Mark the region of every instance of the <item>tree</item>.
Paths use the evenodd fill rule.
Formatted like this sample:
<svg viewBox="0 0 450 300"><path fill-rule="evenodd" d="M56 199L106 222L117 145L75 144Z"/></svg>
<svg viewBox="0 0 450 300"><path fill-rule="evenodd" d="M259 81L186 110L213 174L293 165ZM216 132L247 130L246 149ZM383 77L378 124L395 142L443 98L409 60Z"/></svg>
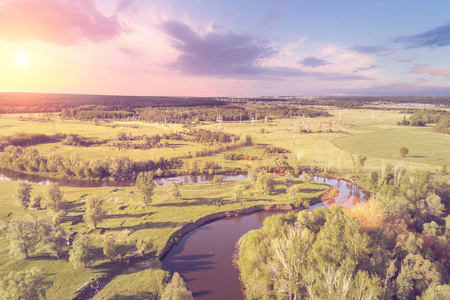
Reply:
<svg viewBox="0 0 450 300"><path fill-rule="evenodd" d="M118 131L116 134L116 136L117 140L123 141L128 139L127 138L126 133L122 131Z"/></svg>
<svg viewBox="0 0 450 300"><path fill-rule="evenodd" d="M141 195L146 206L150 205L151 203L155 185L154 180L154 176L153 172L140 172L136 180L137 187Z"/></svg>
<svg viewBox="0 0 450 300"><path fill-rule="evenodd" d="M291 178L292 174L289 170L285 175L284 177L284 181L286 185L286 188L289 188L291 183Z"/></svg>
<svg viewBox="0 0 450 300"><path fill-rule="evenodd" d="M266 173L265 171L261 171L258 176L256 183L257 188L264 194L270 194L274 191L275 187L275 185L274 180L273 180L271 175Z"/></svg>
<svg viewBox="0 0 450 300"><path fill-rule="evenodd" d="M7 229L7 234L6 236L9 241L9 245L10 255L18 259L25 258L29 258L29 253L34 251L36 246L39 241L39 237L38 233L36 229L36 223L25 218L23 219L16 219L10 222Z"/></svg>
<svg viewBox="0 0 450 300"><path fill-rule="evenodd" d="M30 209L40 209L41 207L41 202L43 199L43 197L41 196L36 196L32 198L30 203L29 206Z"/></svg>
<svg viewBox="0 0 450 300"><path fill-rule="evenodd" d="M399 153L401 157L405 157L409 152L409 149L405 147L401 147L399 150Z"/></svg>
<svg viewBox="0 0 450 300"><path fill-rule="evenodd" d="M0 280L0 299L7 300L25 299L31 300L46 299L46 291L52 286L52 282L46 278L47 276L42 269L34 268L26 271L12 271Z"/></svg>
<svg viewBox="0 0 450 300"><path fill-rule="evenodd" d="M358 174L363 168L367 159L367 157L360 154L359 154L357 158L357 164L356 173Z"/></svg>
<svg viewBox="0 0 450 300"><path fill-rule="evenodd" d="M175 182L172 182L171 184L170 191L170 195L173 199L177 200L182 197L181 196L178 186L179 185Z"/></svg>
<svg viewBox="0 0 450 300"><path fill-rule="evenodd" d="M32 185L30 183L24 182L20 182L18 188L17 188L15 197L19 205L24 207L27 208L30 204L30 193L32 189Z"/></svg>
<svg viewBox="0 0 450 300"><path fill-rule="evenodd" d="M237 186L236 186L234 190L232 192L232 197L233 201L240 202L241 207L243 204L243 191L241 187Z"/></svg>
<svg viewBox="0 0 450 300"><path fill-rule="evenodd" d="M85 203L86 207L86 210L84 216L84 220L95 229L97 229L97 224L102 221L105 215L105 210L103 210L102 205L102 201L96 196L92 196L87 198Z"/></svg>
<svg viewBox="0 0 450 300"><path fill-rule="evenodd" d="M296 199L298 194L300 193L300 189L301 190L299 185L294 185L287 189L287 193L292 196L293 199Z"/></svg>
<svg viewBox="0 0 450 300"><path fill-rule="evenodd" d="M55 227L48 222L41 224L43 228L43 238L42 238L45 250L53 257L60 258L60 255L63 249L66 244L66 234L63 228L58 223Z"/></svg>
<svg viewBox="0 0 450 300"><path fill-rule="evenodd" d="M193 300L194 298L191 292L187 290L186 285L184 281L180 275L176 272L175 272L170 283L167 285L161 297L162 300Z"/></svg>
<svg viewBox="0 0 450 300"><path fill-rule="evenodd" d="M401 270L396 280L397 286L397 298L402 300L405 299L412 299L416 296L427 290L429 286L431 286L439 284L441 280L441 275L435 264L428 260L423 258L420 254L415 255L410 253L406 256L401 265Z"/></svg>
<svg viewBox="0 0 450 300"><path fill-rule="evenodd" d="M114 236L110 234L105 237L103 244L103 252L105 256L109 258L110 262L114 262L115 260L116 253L115 244L115 238Z"/></svg>
<svg viewBox="0 0 450 300"><path fill-rule="evenodd" d="M59 187L60 186L56 183L51 183L48 187L46 193L46 197L43 202L44 207L54 212L58 212L62 209L63 199L63 194Z"/></svg>
<svg viewBox="0 0 450 300"><path fill-rule="evenodd" d="M223 175L214 175L213 182L214 186L219 185L221 185L223 181Z"/></svg>
<svg viewBox="0 0 450 300"><path fill-rule="evenodd" d="M152 239L147 237L147 238L142 239L138 240L136 246L139 252L143 255L146 253L151 252L154 250L155 250L154 243Z"/></svg>
<svg viewBox="0 0 450 300"><path fill-rule="evenodd" d="M94 260L94 256L92 244L92 239L88 235L84 234L79 234L74 240L72 248L69 252L69 260L73 265L75 269L81 268L85 268L91 265Z"/></svg>
<svg viewBox="0 0 450 300"><path fill-rule="evenodd" d="M311 179L312 181L312 176L308 173L304 172L302 174L302 179L308 183L310 183Z"/></svg>

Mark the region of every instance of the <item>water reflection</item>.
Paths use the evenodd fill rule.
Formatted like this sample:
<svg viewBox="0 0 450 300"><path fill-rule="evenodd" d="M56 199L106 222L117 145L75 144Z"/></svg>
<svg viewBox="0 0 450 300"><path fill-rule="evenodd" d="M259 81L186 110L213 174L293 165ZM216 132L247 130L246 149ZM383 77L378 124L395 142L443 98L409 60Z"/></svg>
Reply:
<svg viewBox="0 0 450 300"><path fill-rule="evenodd" d="M39 175L27 174L6 169L0 169L0 180L15 181L21 181L44 185L48 185L53 182L58 184L63 187L80 187L84 188L89 187L129 187L135 185L135 181L130 180L120 181L87 181L72 179L65 179L53 178ZM155 179L155 184L158 186L166 186L171 184L171 182L181 182L184 184L207 182L213 181L214 175L187 175L185 176L175 176ZM247 178L247 175L224 175L223 178L224 181L238 180Z"/></svg>

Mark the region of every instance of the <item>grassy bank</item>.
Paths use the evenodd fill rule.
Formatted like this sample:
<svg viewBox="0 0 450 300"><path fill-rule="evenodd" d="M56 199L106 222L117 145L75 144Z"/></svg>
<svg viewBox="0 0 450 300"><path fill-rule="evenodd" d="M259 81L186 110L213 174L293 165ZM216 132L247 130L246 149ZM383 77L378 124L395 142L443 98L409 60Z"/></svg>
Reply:
<svg viewBox="0 0 450 300"><path fill-rule="evenodd" d="M226 182L216 186L212 183L188 184L180 187L182 198L178 200L170 199L169 187L156 187L153 203L149 206L143 205L135 187L121 188L62 188L67 202L67 216L63 225L67 233L75 231L89 233L94 239L96 262L94 267L86 270L75 270L68 261L67 252L61 260L49 259L43 251L38 251L27 260L12 260L7 256L8 249L6 239L0 240L0 274L6 274L12 270L27 269L35 266L44 268L54 283L48 294L48 299L71 299L75 290L92 278L102 277L115 271L116 266L108 263L102 252L101 245L104 237L109 234L116 235L118 252L122 254L136 250L135 246L138 240L148 237L152 238L158 251L164 247L171 234L186 224L213 213L249 207L261 204L272 204L293 203L293 199L285 194L285 186L282 179L278 179L276 189L273 195L262 195L247 180ZM106 289L99 294L96 299L108 299L116 295L128 295L130 291L143 293L155 290L165 275L157 265L149 268L138 266L131 270L126 269L107 286L114 287ZM0 218L8 220L14 217L22 217L31 214L38 218L46 218L46 211L30 211L19 207L12 198L19 183L2 181L1 185L4 192L0 197L0 205L4 208L0 213ZM105 220L94 230L87 226L82 220L84 205L81 199L87 195L97 194L105 201L103 206L107 213ZM327 186L313 182L309 184L297 179L296 183L300 184L305 198L318 198ZM242 206L232 200L230 192L238 185L244 189L244 201ZM33 185L32 195L44 194L45 186ZM222 199L221 207L210 204L210 199ZM6 215L12 212L11 217ZM122 285L125 280L128 284Z"/></svg>

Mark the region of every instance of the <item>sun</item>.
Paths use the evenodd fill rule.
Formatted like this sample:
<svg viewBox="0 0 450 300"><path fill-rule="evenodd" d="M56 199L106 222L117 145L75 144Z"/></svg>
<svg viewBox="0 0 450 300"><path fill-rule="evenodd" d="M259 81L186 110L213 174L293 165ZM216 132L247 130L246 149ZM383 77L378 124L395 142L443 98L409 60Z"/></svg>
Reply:
<svg viewBox="0 0 450 300"><path fill-rule="evenodd" d="M21 53L16 53L14 57L14 63L17 67L24 68L29 65L29 57L26 53L20 52Z"/></svg>

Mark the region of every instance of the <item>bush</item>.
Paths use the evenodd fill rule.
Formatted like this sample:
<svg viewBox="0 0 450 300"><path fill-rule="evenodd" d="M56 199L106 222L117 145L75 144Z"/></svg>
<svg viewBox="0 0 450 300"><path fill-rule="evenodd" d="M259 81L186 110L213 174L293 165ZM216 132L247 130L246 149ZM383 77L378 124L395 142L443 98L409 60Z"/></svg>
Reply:
<svg viewBox="0 0 450 300"><path fill-rule="evenodd" d="M409 154L409 149L405 147L402 147L399 149L399 153L401 157L403 157L407 156L408 152Z"/></svg>

